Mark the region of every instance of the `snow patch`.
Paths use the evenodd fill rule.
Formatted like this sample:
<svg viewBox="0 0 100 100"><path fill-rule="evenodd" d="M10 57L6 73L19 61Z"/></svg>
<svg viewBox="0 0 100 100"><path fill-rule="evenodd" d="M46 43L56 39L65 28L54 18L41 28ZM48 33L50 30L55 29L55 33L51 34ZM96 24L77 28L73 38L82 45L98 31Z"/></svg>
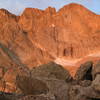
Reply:
<svg viewBox="0 0 100 100"><path fill-rule="evenodd" d="M55 61L55 63L65 66L75 66L76 64L79 60L79 59L74 60L70 60L63 58L56 58Z"/></svg>

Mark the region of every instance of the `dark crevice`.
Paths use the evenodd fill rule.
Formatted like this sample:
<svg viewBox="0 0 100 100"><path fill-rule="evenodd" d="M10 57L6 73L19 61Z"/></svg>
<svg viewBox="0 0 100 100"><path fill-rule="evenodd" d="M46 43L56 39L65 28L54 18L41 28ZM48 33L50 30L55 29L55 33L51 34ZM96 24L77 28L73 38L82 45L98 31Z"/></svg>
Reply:
<svg viewBox="0 0 100 100"><path fill-rule="evenodd" d="M63 51L63 56L66 56L67 52L67 50L65 48Z"/></svg>
<svg viewBox="0 0 100 100"><path fill-rule="evenodd" d="M93 80L92 75L92 66L86 73L84 77L85 80L89 80L92 81Z"/></svg>
<svg viewBox="0 0 100 100"><path fill-rule="evenodd" d="M25 31L22 32L26 35L29 34Z"/></svg>

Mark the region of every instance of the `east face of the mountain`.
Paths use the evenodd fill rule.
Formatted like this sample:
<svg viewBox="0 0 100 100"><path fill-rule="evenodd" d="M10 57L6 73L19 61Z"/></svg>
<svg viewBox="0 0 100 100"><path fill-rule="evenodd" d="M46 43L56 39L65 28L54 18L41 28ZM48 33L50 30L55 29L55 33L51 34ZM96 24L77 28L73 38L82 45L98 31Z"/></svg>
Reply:
<svg viewBox="0 0 100 100"><path fill-rule="evenodd" d="M20 65L20 63L24 64L30 67L36 66L51 61L58 61L55 59L61 59L70 60L83 58L93 53L99 52L100 50L100 16L93 13L81 5L77 4L69 4L60 9L58 12L53 8L49 7L45 10L41 10L33 8L26 8L23 13L19 16L14 15L3 9L0 10L0 21L0 43L5 46L4 47L10 51L9 55L6 51L8 51L1 48L1 49L5 54L9 58L10 55L10 60ZM17 55L17 60L16 58Z"/></svg>

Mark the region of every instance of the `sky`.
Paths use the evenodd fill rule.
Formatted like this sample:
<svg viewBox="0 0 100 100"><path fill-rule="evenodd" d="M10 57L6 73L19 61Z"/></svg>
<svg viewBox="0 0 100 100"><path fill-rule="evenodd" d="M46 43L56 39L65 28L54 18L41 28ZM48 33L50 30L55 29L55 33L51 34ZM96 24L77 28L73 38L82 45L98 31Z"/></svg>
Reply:
<svg viewBox="0 0 100 100"><path fill-rule="evenodd" d="M29 7L43 9L47 8L49 6L54 7L58 10L65 5L71 3L78 3L84 5L84 6L97 14L99 14L100 16L100 0L0 0L0 8L4 8L8 10L14 14L19 15L22 13L25 8Z"/></svg>

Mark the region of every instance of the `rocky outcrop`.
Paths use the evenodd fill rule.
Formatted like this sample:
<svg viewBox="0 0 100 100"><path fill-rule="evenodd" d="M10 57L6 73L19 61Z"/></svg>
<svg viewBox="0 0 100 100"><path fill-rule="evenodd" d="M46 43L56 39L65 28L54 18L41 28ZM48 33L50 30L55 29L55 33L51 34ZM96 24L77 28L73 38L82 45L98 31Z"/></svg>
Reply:
<svg viewBox="0 0 100 100"><path fill-rule="evenodd" d="M29 76L24 77L26 76L17 76L17 80L16 78L17 83L16 81L18 87L21 89L24 94L31 95L38 95L44 93L42 94L47 94L48 90L49 90L46 83L44 82L42 81L44 80L40 80L36 78L32 78Z"/></svg>
<svg viewBox="0 0 100 100"><path fill-rule="evenodd" d="M100 74L100 61L97 61L97 62L93 68L92 75L93 73L93 77L95 80L96 76L96 75Z"/></svg>
<svg viewBox="0 0 100 100"><path fill-rule="evenodd" d="M98 75L97 75L95 79L92 83L92 87L95 89L93 90L100 91L100 74Z"/></svg>
<svg viewBox="0 0 100 100"><path fill-rule="evenodd" d="M50 62L50 63L42 65L32 69L31 71L31 75L34 77L41 77L54 78L62 80L71 81L72 80L72 76L70 75L69 71L65 70L62 66L57 64L53 62Z"/></svg>
<svg viewBox="0 0 100 100"><path fill-rule="evenodd" d="M93 78L93 72L98 69L98 67L94 67L95 66L97 66L100 61L96 64L93 64L93 63L89 61L81 65L77 73L80 73L81 76L81 74L85 77L81 80L80 78L68 80L66 82L66 78L62 78L54 77L57 75L53 73L58 73L62 75L62 70L63 72L65 71L66 73L66 70L62 69L64 68L52 62L41 66L42 67L37 67L31 70L29 74L21 74L17 75L16 80L17 88L19 88L21 92L19 93L21 94L15 93L2 93L0 94L0 98L3 98L5 100L100 100L100 74L98 73L94 78L94 79L89 78L87 79L87 75L84 74L88 74L84 72L88 70L89 70L90 67L92 67L90 71ZM49 75L49 70L50 72L50 78ZM68 74L68 78L70 75L71 74ZM85 71L84 68L84 67L81 66L85 66ZM66 76L67 76L67 74L63 74ZM90 74L88 77L91 77ZM93 69L95 68L95 70ZM36 73L37 71L37 75ZM76 74L78 75L80 74Z"/></svg>
<svg viewBox="0 0 100 100"><path fill-rule="evenodd" d="M97 76L96 75L94 79L93 80L94 74L91 73L95 73L95 72L97 69L99 73L98 67L99 69L100 66L97 64L99 64L100 62L99 60L98 63L94 64L94 67L92 62L87 62L80 66L79 70L76 72L81 74L80 75L81 76L83 77L79 78L77 78L78 77L80 76L78 75L80 74L76 74L76 76L77 76L76 78L77 82L76 85L75 85L71 87L69 92L70 96L70 99L73 100L82 100L80 99L85 100L99 100L100 98L100 76L98 73ZM88 69L89 71L87 74ZM97 65L99 66L97 67L96 67ZM82 83L83 81L83 85ZM83 66L85 67L82 67Z"/></svg>
<svg viewBox="0 0 100 100"><path fill-rule="evenodd" d="M81 65L80 67L77 71L75 75L75 79L78 80L92 80L92 72L93 62L91 61L87 62L86 63Z"/></svg>
<svg viewBox="0 0 100 100"><path fill-rule="evenodd" d="M16 78L18 75L21 76L26 76L23 78L18 80L23 82L24 81L27 83L27 81L32 81L28 78L33 74L32 79L36 81L41 83L41 85L39 88L43 92L45 87L46 91L45 89L46 93L50 87L47 86L47 83L50 84L48 78L49 78L51 82L53 81L53 85L57 89L55 89L58 94L57 95L61 93L61 97L57 96L58 100L63 97L65 99L66 95L64 94L65 96L63 96L63 92L64 90L67 95L68 84L66 87L66 81L69 85L69 82L72 82L71 84L77 83L79 86L84 87L92 86L92 89L99 90L98 78L99 76L99 67L95 67L94 68L91 75L91 67L94 66L90 63L89 65L87 64L82 65L78 71L75 77L76 79L73 83L73 79L67 70L66 72L65 70L62 66L52 63L50 63L46 65L40 66L41 64L45 64L51 61L53 61L59 64L59 60L60 60L60 64L65 66L69 63L68 67L70 68L71 65L75 65L78 61L83 59L87 56L89 55L96 56L100 55L99 53L100 47L100 15L97 15L85 8L81 5L77 4L70 4L62 8L57 12L55 9L50 7L45 10L41 10L33 8L26 8L23 13L19 16L12 14L6 10L4 9L0 9L0 64L0 90L3 91L8 92L12 92L16 91L19 92L19 90L16 90ZM43 80L37 78L42 76L47 78L42 78ZM86 78L89 77L92 76L92 80ZM76 62L72 64L70 61L74 61ZM23 88L23 85L19 85L19 87ZM40 87L44 85L44 89ZM91 55L94 54L96 53L99 55ZM35 69L32 68L35 67L39 67ZM56 86L57 82L60 84ZM36 79L33 77L34 76L36 76ZM59 87L63 87L61 88L59 90ZM25 84L26 87L28 85L26 84ZM95 65L99 66L99 64ZM77 68L79 67L78 65ZM31 71L29 70L32 69Z"/></svg>
<svg viewBox="0 0 100 100"><path fill-rule="evenodd" d="M65 100L70 97L68 95L68 89L69 91L70 84L68 84L70 82L72 81L70 74L59 65L56 64L52 62L51 63L43 65L40 67L38 67L32 70L32 72L30 76L17 76L17 80L16 80L18 88L20 88L22 92L22 93L30 95L41 95L39 94L49 95L51 97L53 96L55 99L60 100L62 99ZM66 82L67 82L68 82L67 84Z"/></svg>
<svg viewBox="0 0 100 100"><path fill-rule="evenodd" d="M94 65L93 69L92 74L93 72L93 77L94 79L92 83L92 87L96 90L94 91L100 91L100 61L99 61Z"/></svg>
<svg viewBox="0 0 100 100"><path fill-rule="evenodd" d="M77 4L70 4L61 8L57 13L55 9L50 7L45 10L41 10L33 8L26 8L23 13L19 16L14 15L7 11L8 10L1 9L0 12L0 19L2 19L0 22L0 43L1 43L7 47L16 57L14 55L15 58L19 58L22 64L24 64L31 68L34 66L40 65L58 59L59 57L69 59L77 59L82 58L92 53L99 52L100 47L99 46L100 42L99 38L100 38L99 34L100 32L100 23L99 25L100 20L100 16L93 13L81 5Z"/></svg>

